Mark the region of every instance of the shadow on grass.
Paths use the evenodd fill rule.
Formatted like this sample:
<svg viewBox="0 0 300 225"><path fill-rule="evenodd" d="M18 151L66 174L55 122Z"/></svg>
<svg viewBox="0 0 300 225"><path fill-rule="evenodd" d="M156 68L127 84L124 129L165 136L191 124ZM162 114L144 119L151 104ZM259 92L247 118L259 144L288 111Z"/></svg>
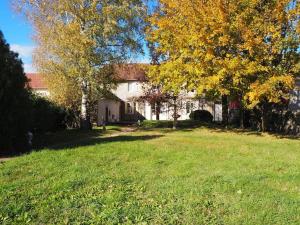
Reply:
<svg viewBox="0 0 300 225"><path fill-rule="evenodd" d="M227 127L221 126L219 127L208 127L214 132L225 133L229 133L241 134L245 135L258 136L263 137L264 134L267 134L273 137L280 139L287 139L296 140L300 140L300 137L296 135L292 135L280 133L272 132L262 132L254 130L248 129L243 129L231 127Z"/></svg>
<svg viewBox="0 0 300 225"><path fill-rule="evenodd" d="M274 137L279 139L283 139L300 140L300 137L295 135L290 135L272 132L265 132L265 133L256 130L246 129L242 129L234 127L226 127L223 125L219 123L196 123L192 125L188 124L187 125L183 124L183 125L179 124L178 128L175 130L169 127L164 127L158 128L160 127L156 127L148 128L150 127L142 128L144 127L139 128L139 130L148 131L155 131L159 130L163 133L170 133L178 131L185 132L189 132L193 131L198 128L206 128L213 132L222 133L232 133L246 135L254 136L263 137L264 133Z"/></svg>
<svg viewBox="0 0 300 225"><path fill-rule="evenodd" d="M33 150L37 151L46 148L53 150L68 149L79 147L85 147L100 144L112 142L121 142L144 141L162 137L164 135L126 135L118 134L115 136L103 136L103 131L95 130L86 132L78 130L68 130L59 133L49 134L44 136L37 139Z"/></svg>

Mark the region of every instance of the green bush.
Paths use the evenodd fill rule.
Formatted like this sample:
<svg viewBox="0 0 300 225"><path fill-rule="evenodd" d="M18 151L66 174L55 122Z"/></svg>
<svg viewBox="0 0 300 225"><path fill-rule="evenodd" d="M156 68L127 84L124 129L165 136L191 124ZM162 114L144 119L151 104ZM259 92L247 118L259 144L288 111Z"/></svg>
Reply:
<svg viewBox="0 0 300 225"><path fill-rule="evenodd" d="M141 122L141 127L144 128L148 129L157 128L172 128L173 126L173 121L162 120L156 121L158 120L143 120L145 121ZM188 120L179 120L181 121L177 121L177 127L180 128L191 128L196 127L202 124L200 121Z"/></svg>
<svg viewBox="0 0 300 225"><path fill-rule="evenodd" d="M162 121L151 120L145 120L141 123L141 127L146 128L172 128L173 124L173 122L171 121L167 121L161 120Z"/></svg>
<svg viewBox="0 0 300 225"><path fill-rule="evenodd" d="M196 111L191 112L189 116L190 118L190 119L203 122L212 122L213 120L213 116L209 111L205 110L194 110Z"/></svg>
<svg viewBox="0 0 300 225"><path fill-rule="evenodd" d="M33 103L32 111L33 115L32 130L36 133L45 133L45 132L61 130L66 128L67 116L67 114L65 110L46 99L41 97L35 96L34 95L32 99Z"/></svg>

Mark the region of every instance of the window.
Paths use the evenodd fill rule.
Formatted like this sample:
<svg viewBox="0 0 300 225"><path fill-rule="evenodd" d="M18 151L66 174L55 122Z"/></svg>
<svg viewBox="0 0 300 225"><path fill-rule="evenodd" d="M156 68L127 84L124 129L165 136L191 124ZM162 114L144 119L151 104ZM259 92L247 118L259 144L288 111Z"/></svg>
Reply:
<svg viewBox="0 0 300 225"><path fill-rule="evenodd" d="M152 104L151 107L152 114L155 114L156 113L156 109L155 104Z"/></svg>
<svg viewBox="0 0 300 225"><path fill-rule="evenodd" d="M138 105L137 109L138 113L142 114L141 115L145 116L145 102L139 102Z"/></svg>
<svg viewBox="0 0 300 225"><path fill-rule="evenodd" d="M135 83L133 82L128 82L128 92L130 92L134 91L134 89Z"/></svg>
<svg viewBox="0 0 300 225"><path fill-rule="evenodd" d="M132 111L132 107L130 103L127 103L126 106L127 106L126 109L127 114L132 114L133 110Z"/></svg>
<svg viewBox="0 0 300 225"><path fill-rule="evenodd" d="M188 102L190 101L186 102L186 112L187 114L192 112L194 107L194 103L192 102Z"/></svg>
<svg viewBox="0 0 300 225"><path fill-rule="evenodd" d="M191 103L190 102L186 102L186 112L187 114L191 112Z"/></svg>
<svg viewBox="0 0 300 225"><path fill-rule="evenodd" d="M126 109L125 110L126 114L134 114L136 111L137 106L136 102L127 102L126 105Z"/></svg>
<svg viewBox="0 0 300 225"><path fill-rule="evenodd" d="M162 113L162 110L163 104L157 105L159 104L155 103L151 105L152 114L156 114L158 110L159 113Z"/></svg>

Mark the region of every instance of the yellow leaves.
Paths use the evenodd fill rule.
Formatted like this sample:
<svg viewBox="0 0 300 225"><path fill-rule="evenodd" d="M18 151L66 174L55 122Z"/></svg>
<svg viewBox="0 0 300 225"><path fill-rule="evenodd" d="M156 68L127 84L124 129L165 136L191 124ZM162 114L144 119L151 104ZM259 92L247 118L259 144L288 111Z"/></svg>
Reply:
<svg viewBox="0 0 300 225"><path fill-rule="evenodd" d="M205 60L206 61L210 61L214 59L215 57L213 50L210 48L209 48L206 53L204 61Z"/></svg>
<svg viewBox="0 0 300 225"><path fill-rule="evenodd" d="M223 44L223 46L227 45L230 41L230 36L225 34L226 35L224 35L220 37L219 38L219 42L222 47Z"/></svg>
<svg viewBox="0 0 300 225"><path fill-rule="evenodd" d="M246 94L244 98L247 103L248 101L248 107L251 108L255 107L261 100L265 99L271 102L277 103L278 102L283 98L288 98L290 93L294 85L294 79L292 75L288 74L284 75L275 75L263 81L257 81L251 84L249 90Z"/></svg>
<svg viewBox="0 0 300 225"><path fill-rule="evenodd" d="M299 0L292 9L289 0L275 1L248 0L216 1L209 0L205 1L176 0L160 0L163 4L162 14L155 14L150 20L154 29L148 33L151 41L156 42L159 50L168 60L157 67L156 80L163 83L168 88L181 88L184 83L193 83L199 94L205 91L213 91L219 93L237 93L245 96L245 102L253 107L266 97L271 101L275 102L285 95L287 90L292 87L293 74L299 73L300 68L297 64L297 54L295 50L300 44L300 37L293 34L297 31L300 35L300 24L297 16L300 12ZM284 29L288 20L289 28Z"/></svg>

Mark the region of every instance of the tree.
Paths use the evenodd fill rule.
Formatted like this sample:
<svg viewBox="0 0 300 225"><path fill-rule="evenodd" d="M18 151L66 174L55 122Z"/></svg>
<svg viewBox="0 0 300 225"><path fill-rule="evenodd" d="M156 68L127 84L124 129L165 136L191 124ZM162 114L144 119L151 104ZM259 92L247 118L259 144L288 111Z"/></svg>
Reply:
<svg viewBox="0 0 300 225"><path fill-rule="evenodd" d="M138 100L142 101L146 101L155 109L156 119L157 120L161 119L160 118L161 109L162 103L167 102L168 98L168 95L162 91L162 85L160 84L155 84L150 81L149 83L143 86L143 95L138 98ZM159 65L160 60L161 56L156 50L155 43L154 43L147 41L146 43L149 50L149 53L151 61L151 65ZM151 24L147 24L147 26L151 26ZM150 68L148 67L147 66L146 71Z"/></svg>
<svg viewBox="0 0 300 225"><path fill-rule="evenodd" d="M157 83L164 82L164 90L172 90L176 92L183 88L190 90L195 89L199 95L204 94L215 97L228 96L234 97L240 101L242 117L244 108L253 108L263 102L278 102L283 98L288 98L288 92L293 86L294 76L299 70L299 54L298 50L300 42L299 33L299 23L300 3L296 0L272 0L268 1L256 0L229 0L207 1L197 0L193 1L187 0L160 0L160 11L152 15L150 19L152 25L149 34L149 40L157 44L157 51L168 57L158 65L151 66L150 77Z"/></svg>
<svg viewBox="0 0 300 225"><path fill-rule="evenodd" d="M144 102L148 102L150 104L151 108L155 110L155 112L156 120L160 120L160 116L162 105L162 104L167 102L168 101L168 97L165 92L164 94L161 90L161 87L157 86L159 85L154 85L150 83L147 83L143 85L143 92L141 96L131 98L132 101L140 102L140 103Z"/></svg>
<svg viewBox="0 0 300 225"><path fill-rule="evenodd" d="M58 73L56 74L52 74L50 75L44 74L43 78L45 79L50 95L49 97L51 101L64 108L68 111L71 118L68 122L68 127L76 128L80 127L80 122L81 100L81 96L80 85L75 79L71 79ZM88 106L88 112L90 112L91 121L95 121L96 117L96 110L98 106L97 103L98 99L105 94L103 89L99 89L91 91L89 98L90 98Z"/></svg>
<svg viewBox="0 0 300 225"><path fill-rule="evenodd" d="M169 106L173 112L172 116L173 120L173 128L174 130L177 129L177 124L179 116L180 118L179 111L183 109L184 107L182 103L182 102L184 99L182 94L180 93L174 93L170 92L167 94L168 104Z"/></svg>
<svg viewBox="0 0 300 225"><path fill-rule="evenodd" d="M22 63L18 56L18 54L11 51L9 46L6 42L1 31L0 32L0 116L0 154L4 152L19 151L26 150L28 144L27 139L27 132L29 131L31 123L31 110L30 93L27 89L27 79L24 73Z"/></svg>
<svg viewBox="0 0 300 225"><path fill-rule="evenodd" d="M135 54L141 50L140 35L143 22L144 6L141 0L127 0L117 1L105 0L101 1L97 0L45 0L41 1L37 0L15 0L17 8L27 16L34 26L36 31L35 39L38 47L34 57L34 61L41 73L48 76L63 76L71 84L80 91L81 101L81 128L86 129L91 129L90 114L91 95L98 91L109 90L114 83L114 80L109 65L117 64L129 58L131 54ZM60 79L53 79L54 82Z"/></svg>

